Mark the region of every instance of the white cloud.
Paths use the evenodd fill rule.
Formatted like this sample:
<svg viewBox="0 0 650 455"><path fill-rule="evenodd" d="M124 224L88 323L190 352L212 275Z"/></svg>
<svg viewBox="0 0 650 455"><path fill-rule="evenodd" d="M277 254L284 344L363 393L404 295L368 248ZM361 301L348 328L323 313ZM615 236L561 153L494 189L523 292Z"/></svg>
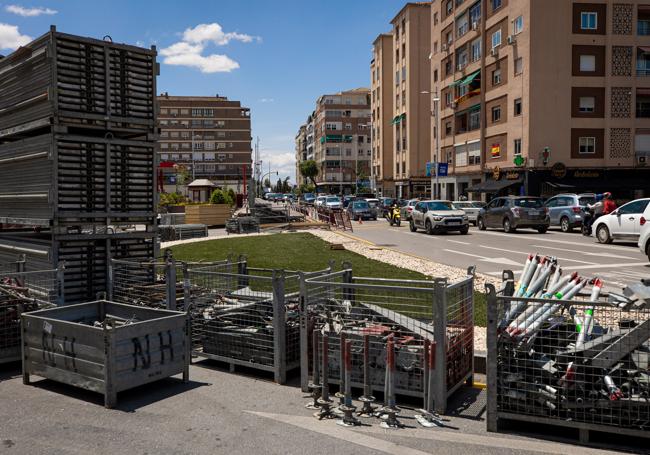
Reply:
<svg viewBox="0 0 650 455"><path fill-rule="evenodd" d="M39 7L33 7L29 8L18 5L8 5L4 8L7 12L25 17L33 17L43 15L53 15L57 14L57 11L49 8Z"/></svg>
<svg viewBox="0 0 650 455"><path fill-rule="evenodd" d="M20 34L18 27L16 26L3 23L0 23L0 50L6 49L13 50L19 47L27 44L33 40L30 36Z"/></svg>
<svg viewBox="0 0 650 455"><path fill-rule="evenodd" d="M275 101L274 98L261 98L259 101L259 102L264 103L273 103Z"/></svg>
<svg viewBox="0 0 650 455"><path fill-rule="evenodd" d="M279 173L279 178L283 179L288 176L290 177L290 181L295 182L295 154L292 152L287 152L279 150L262 150L260 158L262 160L263 174L269 171L269 161L271 164L271 172L278 171ZM274 173L271 177L271 181L274 185L278 178Z"/></svg>
<svg viewBox="0 0 650 455"><path fill-rule="evenodd" d="M164 58L163 62L170 65L185 66L196 68L205 73L230 72L239 68L239 64L226 55L220 54L203 55L204 51L209 44L220 46L226 45L232 40L248 43L260 39L249 35L232 32L225 33L218 23L200 24L193 28L185 29L182 40L160 51L160 53Z"/></svg>

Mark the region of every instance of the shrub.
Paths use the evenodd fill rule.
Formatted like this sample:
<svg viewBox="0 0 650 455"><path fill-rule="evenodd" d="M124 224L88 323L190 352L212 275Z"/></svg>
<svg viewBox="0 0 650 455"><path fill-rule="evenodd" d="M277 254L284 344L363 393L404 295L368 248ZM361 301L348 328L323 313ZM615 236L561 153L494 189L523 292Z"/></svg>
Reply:
<svg viewBox="0 0 650 455"><path fill-rule="evenodd" d="M227 204L231 206L234 204L234 200L228 191L224 191L220 189L215 189L211 195L209 203L214 204Z"/></svg>

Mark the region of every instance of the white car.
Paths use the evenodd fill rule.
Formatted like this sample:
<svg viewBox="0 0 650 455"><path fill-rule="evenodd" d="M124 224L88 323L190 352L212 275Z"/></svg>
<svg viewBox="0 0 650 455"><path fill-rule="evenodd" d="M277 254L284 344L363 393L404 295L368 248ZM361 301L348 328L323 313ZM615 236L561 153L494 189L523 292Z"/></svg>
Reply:
<svg viewBox="0 0 650 455"><path fill-rule="evenodd" d="M323 206L324 205L327 198L327 196L318 196L315 200L314 205L317 207Z"/></svg>
<svg viewBox="0 0 650 455"><path fill-rule="evenodd" d="M326 208L331 209L341 209L342 207L341 201L338 197L334 196L328 196L323 204Z"/></svg>
<svg viewBox="0 0 650 455"><path fill-rule="evenodd" d="M642 216L640 220L641 227L640 228L640 235L638 245L642 253L648 256L648 260L650 260L650 203L645 212Z"/></svg>
<svg viewBox="0 0 650 455"><path fill-rule="evenodd" d="M601 243L610 243L614 240L619 240L631 242L635 242L639 241L641 228L650 220L650 198L644 198L635 200L621 206L611 213L600 217L595 221L592 227L597 240Z"/></svg>

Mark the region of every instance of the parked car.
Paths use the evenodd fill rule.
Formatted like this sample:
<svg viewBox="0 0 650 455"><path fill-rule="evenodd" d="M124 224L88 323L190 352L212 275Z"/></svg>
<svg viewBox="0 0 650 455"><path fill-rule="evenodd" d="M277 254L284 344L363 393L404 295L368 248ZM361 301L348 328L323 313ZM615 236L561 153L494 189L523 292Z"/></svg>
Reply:
<svg viewBox="0 0 650 455"><path fill-rule="evenodd" d="M456 209L464 211L468 218L470 223L476 226L478 214L482 207L472 201L455 201L451 203Z"/></svg>
<svg viewBox="0 0 650 455"><path fill-rule="evenodd" d="M365 198L368 203L370 207L374 212L376 217L380 209L380 203L379 199L373 198Z"/></svg>
<svg viewBox="0 0 650 455"><path fill-rule="evenodd" d="M576 194L575 193L561 194L552 197L545 202L544 206L549 210L550 226L559 226L563 232L569 232L583 224L586 206L595 202L595 194L591 193Z"/></svg>
<svg viewBox="0 0 650 455"><path fill-rule="evenodd" d="M295 196L292 194L288 193L283 195L283 201L286 202L292 202L295 200Z"/></svg>
<svg viewBox="0 0 650 455"><path fill-rule="evenodd" d="M342 204L340 198L336 196L327 196L324 203L323 204L326 208L331 209L340 209L342 208Z"/></svg>
<svg viewBox="0 0 650 455"><path fill-rule="evenodd" d="M419 200L420 199L413 199L406 201L406 203L401 207L400 212L400 213L402 220L406 221L410 221L412 212L413 212L415 206Z"/></svg>
<svg viewBox="0 0 650 455"><path fill-rule="evenodd" d="M645 212L641 217L639 221L640 225L640 233L638 245L642 253L646 254L650 262L650 203L646 208Z"/></svg>
<svg viewBox="0 0 650 455"><path fill-rule="evenodd" d="M350 202L354 200L356 196L352 195L345 195L342 200L343 204L343 208L347 208L349 206Z"/></svg>
<svg viewBox="0 0 650 455"><path fill-rule="evenodd" d="M480 210L477 219L477 225L480 230L484 230L487 228L501 228L507 233L513 232L519 228L530 228L535 229L540 233L545 233L548 229L550 222L548 214L548 209L544 207L542 199L538 197L526 196L510 196L494 198L485 208Z"/></svg>
<svg viewBox="0 0 650 455"><path fill-rule="evenodd" d="M316 196L312 193L306 193L302 195L302 200L305 204L309 205L313 205L316 199Z"/></svg>
<svg viewBox="0 0 650 455"><path fill-rule="evenodd" d="M614 240L632 241L639 242L641 231L641 227L646 225L650 217L650 198L644 198L635 200L623 205L611 213L597 218L592 227L592 228L599 243L610 243Z"/></svg>
<svg viewBox="0 0 650 455"><path fill-rule="evenodd" d="M317 197L316 198L314 204L317 207L319 207L323 206L327 198L327 196L322 195Z"/></svg>
<svg viewBox="0 0 650 455"><path fill-rule="evenodd" d="M450 201L438 200L418 201L411 214L411 218L409 225L411 232L415 232L419 229L425 229L426 233L430 235L436 233L454 231L458 231L462 234L467 234L469 230L469 222L468 217L463 210L456 209Z"/></svg>
<svg viewBox="0 0 650 455"><path fill-rule="evenodd" d="M377 213L370 206L367 201L363 200L356 200L350 202L346 210L347 210L351 219L355 220L364 219L368 219L377 220Z"/></svg>

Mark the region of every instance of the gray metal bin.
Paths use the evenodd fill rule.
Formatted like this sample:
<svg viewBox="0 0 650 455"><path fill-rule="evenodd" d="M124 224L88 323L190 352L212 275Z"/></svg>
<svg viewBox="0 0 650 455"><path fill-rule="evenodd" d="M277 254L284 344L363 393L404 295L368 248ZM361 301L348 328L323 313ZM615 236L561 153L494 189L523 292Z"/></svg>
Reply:
<svg viewBox="0 0 650 455"><path fill-rule="evenodd" d="M23 383L29 384L31 374L103 394L105 398L105 406L110 409L116 405L117 393L129 389L182 373L184 383L189 380L190 349L189 320L186 313L133 306L106 301L96 301L39 311L22 315Z"/></svg>

